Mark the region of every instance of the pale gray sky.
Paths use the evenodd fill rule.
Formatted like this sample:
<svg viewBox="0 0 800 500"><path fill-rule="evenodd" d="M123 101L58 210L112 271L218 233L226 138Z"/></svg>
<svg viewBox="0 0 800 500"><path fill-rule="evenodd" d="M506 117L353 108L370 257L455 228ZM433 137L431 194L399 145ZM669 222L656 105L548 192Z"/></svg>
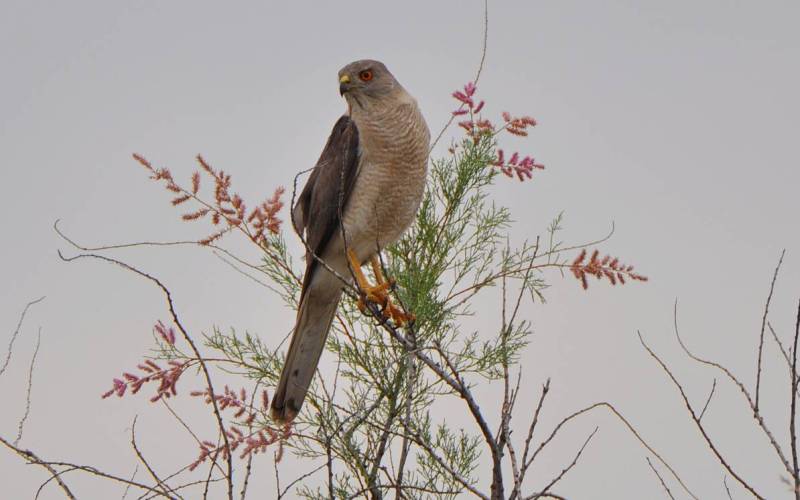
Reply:
<svg viewBox="0 0 800 500"><path fill-rule="evenodd" d="M143 397L101 401L98 396L120 370L134 366L151 344L151 322L166 315L161 297L149 283L99 262L61 263L55 250L68 248L50 228L57 217L68 233L86 244L198 238L204 230L181 222L164 194L129 157L135 151L187 178L197 152L233 175L235 184L248 199L261 198L315 162L332 124L345 107L337 92L336 70L353 59L380 58L418 99L432 129L438 129L454 105L448 94L473 76L481 45L482 3L477 1L351 2L29 2L6 0L0 4L0 143L3 258L0 262L0 343L10 336L24 303L45 294L48 298L31 311L6 374L0 380L0 434L13 437L24 402L24 383L38 325L43 330L32 408L23 443L45 456L97 464L127 476L136 462L129 448L129 423L137 413L144 453L167 468L185 462L194 447L172 421ZM723 473L691 424L676 392L638 344L637 328L673 366L695 404L702 404L715 373L685 361L671 333L672 305L677 296L684 337L695 350L729 365L751 388L754 384L757 337L770 277L782 247L788 250L770 315L782 339L789 341L800 280L796 152L800 111L800 5L795 1L740 2L708 1L490 2L489 52L479 87L489 114L507 110L534 115L541 123L528 141L506 143L534 153L548 168L531 183L499 182L493 196L513 210L519 239L540 234L552 216L564 209L567 240L580 243L603 235L614 221L617 234L601 248L637 265L652 281L619 288L594 283L587 294L572 280L553 275L548 304L525 309L538 333L523 362L531 406L546 376L554 381L543 423L551 426L562 416L599 399L614 402L703 499L723 497ZM201 248L120 250L116 255L160 276L172 288L181 314L193 330L229 325L278 341L291 326L292 312ZM558 490L571 499L662 498L664 494L645 462L646 453L615 419L601 413L578 422L543 461L530 486L540 485L562 468L586 433L598 424L601 431ZM732 464L769 498L788 497L780 463L756 428L737 390L721 380L705 419ZM763 395L767 420L782 443L788 437L787 374L772 343L767 343ZM30 498L45 474L4 451L0 456L3 498ZM81 498L121 497L119 486L71 477ZM273 492L271 460L262 456L254 487ZM494 319L495 296L485 296L485 316ZM748 496L729 479L735 499ZM50 485L42 498L61 498Z"/></svg>

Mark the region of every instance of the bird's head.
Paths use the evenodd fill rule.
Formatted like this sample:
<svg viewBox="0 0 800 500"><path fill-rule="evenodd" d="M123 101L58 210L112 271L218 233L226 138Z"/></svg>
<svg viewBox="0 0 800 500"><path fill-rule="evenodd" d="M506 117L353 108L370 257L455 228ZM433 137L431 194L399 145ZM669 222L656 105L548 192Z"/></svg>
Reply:
<svg viewBox="0 0 800 500"><path fill-rule="evenodd" d="M382 62L371 60L360 60L351 63L342 68L338 73L340 94L352 105L354 101L362 108L371 102L385 98L402 88L395 78Z"/></svg>

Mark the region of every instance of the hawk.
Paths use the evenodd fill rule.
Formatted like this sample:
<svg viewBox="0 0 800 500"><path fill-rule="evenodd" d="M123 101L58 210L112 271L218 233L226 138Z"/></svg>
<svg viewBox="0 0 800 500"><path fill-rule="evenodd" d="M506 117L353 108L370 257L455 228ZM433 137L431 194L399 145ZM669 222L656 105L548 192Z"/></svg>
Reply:
<svg viewBox="0 0 800 500"><path fill-rule="evenodd" d="M400 84L383 63L373 60L360 60L347 65L339 71L339 89L348 106L348 112L338 119L314 168L292 211L292 222L306 244L306 266L293 335L271 407L273 419L283 422L291 422L300 411L318 363L343 290L342 278L351 281L354 276L358 287L368 300L381 304L386 312L401 324L409 319L387 299L390 282L383 277L377 255L382 249L398 240L413 221L424 193L430 138L429 130L415 100ZM370 285L360 267L367 262L371 262L377 284Z"/></svg>

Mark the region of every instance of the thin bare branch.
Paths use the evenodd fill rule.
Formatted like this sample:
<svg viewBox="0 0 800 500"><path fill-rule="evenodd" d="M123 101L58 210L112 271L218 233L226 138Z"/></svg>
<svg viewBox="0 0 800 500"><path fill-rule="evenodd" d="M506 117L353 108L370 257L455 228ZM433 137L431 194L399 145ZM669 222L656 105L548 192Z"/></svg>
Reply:
<svg viewBox="0 0 800 500"><path fill-rule="evenodd" d="M730 490L727 484L727 477L725 476L723 476L723 484L725 488L727 496L728 496L729 500L733 500Z"/></svg>
<svg viewBox="0 0 800 500"><path fill-rule="evenodd" d="M24 413L18 424L18 430L17 435L13 443L16 447L22 438L23 434L24 425L30 413L32 399L31 399L33 376L37 356L39 351L41 338L41 328L40 326L37 336L36 346L30 362L26 393L26 404Z"/></svg>
<svg viewBox="0 0 800 500"><path fill-rule="evenodd" d="M322 464L305 473L301 475L296 478L284 488L280 490L280 486L278 482L279 490L277 500L279 500L285 496L296 484L307 479L318 472L326 467L327 463L322 463ZM277 478L277 462L275 465L276 475Z"/></svg>
<svg viewBox="0 0 800 500"><path fill-rule="evenodd" d="M131 444L139 460L145 467L155 481L156 483L156 487L161 487L161 491L166 495L171 494L169 493L175 494L158 476L154 469L150 465L145 458L138 446L136 440L136 434L135 432L138 415L134 417L131 427Z"/></svg>
<svg viewBox="0 0 800 500"><path fill-rule="evenodd" d="M0 376L2 376L6 369L10 361L13 351L13 346L18 336L25 317L29 308L34 305L44 300L44 296L27 303L20 315L17 325L10 339L6 354L6 357L0 370Z"/></svg>
<svg viewBox="0 0 800 500"><path fill-rule="evenodd" d="M483 40L481 51L481 56L480 60L473 83L477 86L479 80L483 69L487 51L488 37L488 0L484 0ZM429 148L429 154L430 154L454 120L456 115L451 114L449 119L437 135L437 136L431 144Z"/></svg>
<svg viewBox="0 0 800 500"><path fill-rule="evenodd" d="M18 455L32 463L41 466L47 470L55 480L64 493L66 497L73 500L76 498L69 488L60 476L62 472L59 472L51 465L47 462L40 459L33 451L20 448L16 446L2 437L0 437L0 442Z"/></svg>
<svg viewBox="0 0 800 500"><path fill-rule="evenodd" d="M55 474L50 476L49 478L42 482L42 483L37 490L35 495L34 500L38 500L39 497L44 490L47 485L52 481L57 479L62 475L77 469L73 468L66 468L60 471Z"/></svg>
<svg viewBox="0 0 800 500"><path fill-rule="evenodd" d="M770 303L772 298L775 284L785 253L785 248L781 253L779 260L774 272L763 314L759 339L759 343L757 363L756 392L755 390L755 411L758 413L760 392L760 388L762 369L762 354L764 341L764 337Z"/></svg>
<svg viewBox="0 0 800 500"><path fill-rule="evenodd" d="M128 497L127 496L129 492L131 485L127 484L123 493L122 500L123 500ZM134 471L131 476L130 481L134 480L138 472L139 468L139 464L137 463L135 467Z"/></svg>
<svg viewBox="0 0 800 500"><path fill-rule="evenodd" d="M712 387L708 397L704 406L702 410L699 415L698 419L702 420L703 417L710 403L715 391L717 379L716 381L716 377L713 381Z"/></svg>
<svg viewBox="0 0 800 500"><path fill-rule="evenodd" d="M540 413L545 399L550 389L550 379L548 378L542 388L542 389L533 418L529 427L528 432L524 445L523 455L521 461L522 464L519 475L519 483L522 484L526 475L528 469L533 462L527 459L531 449L531 444L534 432L538 422ZM514 491L510 497L510 500L514 500L520 496L521 496L521 492Z"/></svg>
<svg viewBox="0 0 800 500"><path fill-rule="evenodd" d="M577 463L584 450L599 428L595 427L591 434L587 438L579 450L570 464L562 470L560 474L556 477L540 492L525 498L525 500L536 500L542 497L546 497L548 491L570 471Z"/></svg>
<svg viewBox="0 0 800 500"><path fill-rule="evenodd" d="M159 241L145 241L119 244L98 246L92 247L87 247L80 245L63 233L58 226L60 219L55 219L53 226L54 231L63 239L79 250L90 252L120 249L144 246L171 246L194 245L200 245L197 241L188 240L163 242Z"/></svg>
<svg viewBox="0 0 800 500"><path fill-rule="evenodd" d="M663 488L670 499L675 500L675 499L670 490L666 484L664 480L658 471L652 463L649 457L646 457L646 460L649 466L654 473L658 479Z"/></svg>
<svg viewBox="0 0 800 500"><path fill-rule="evenodd" d="M202 441L196 434L168 403L166 398L161 398L160 401L181 425L191 435L198 445L202 445ZM215 454L209 457L220 473L224 475L226 473L217 462L217 455ZM168 480L184 470L186 468L182 468L179 472L167 477L166 480Z"/></svg>
<svg viewBox="0 0 800 500"><path fill-rule="evenodd" d="M792 353L791 389L790 396L791 400L790 413L790 431L791 449L793 465L793 475L795 500L800 500L800 474L798 474L798 460L796 431L797 399L798 382L797 361L798 335L800 337L800 301L799 299Z"/></svg>
<svg viewBox="0 0 800 500"><path fill-rule="evenodd" d="M791 373L791 360L789 356L788 352L775 331L771 324L768 321L768 328L774 340L778 346L785 360L788 369Z"/></svg>
<svg viewBox="0 0 800 500"><path fill-rule="evenodd" d="M259 285L272 291L276 293L280 293L279 291L270 285L260 280L251 274L247 272L242 269L236 264L222 255L222 254L215 250L213 253L219 259L226 264L231 268L238 273L254 282Z"/></svg>

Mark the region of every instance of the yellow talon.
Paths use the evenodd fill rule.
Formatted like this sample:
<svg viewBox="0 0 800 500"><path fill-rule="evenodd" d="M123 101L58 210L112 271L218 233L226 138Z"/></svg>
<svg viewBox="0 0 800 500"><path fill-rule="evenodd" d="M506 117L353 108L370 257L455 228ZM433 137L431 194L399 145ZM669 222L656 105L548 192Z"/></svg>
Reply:
<svg viewBox="0 0 800 500"><path fill-rule="evenodd" d="M366 301L379 305L382 309L383 318L390 318L399 326L403 326L416 318L411 314L406 314L390 300L389 291L394 285L395 281L384 276L378 257L374 254L371 258L371 265L376 281L376 285L371 285L365 276L361 268L361 264L356 255L352 250L348 250L348 258L352 268L358 287L362 294L358 299L357 306L361 312L365 312L367 307Z"/></svg>

